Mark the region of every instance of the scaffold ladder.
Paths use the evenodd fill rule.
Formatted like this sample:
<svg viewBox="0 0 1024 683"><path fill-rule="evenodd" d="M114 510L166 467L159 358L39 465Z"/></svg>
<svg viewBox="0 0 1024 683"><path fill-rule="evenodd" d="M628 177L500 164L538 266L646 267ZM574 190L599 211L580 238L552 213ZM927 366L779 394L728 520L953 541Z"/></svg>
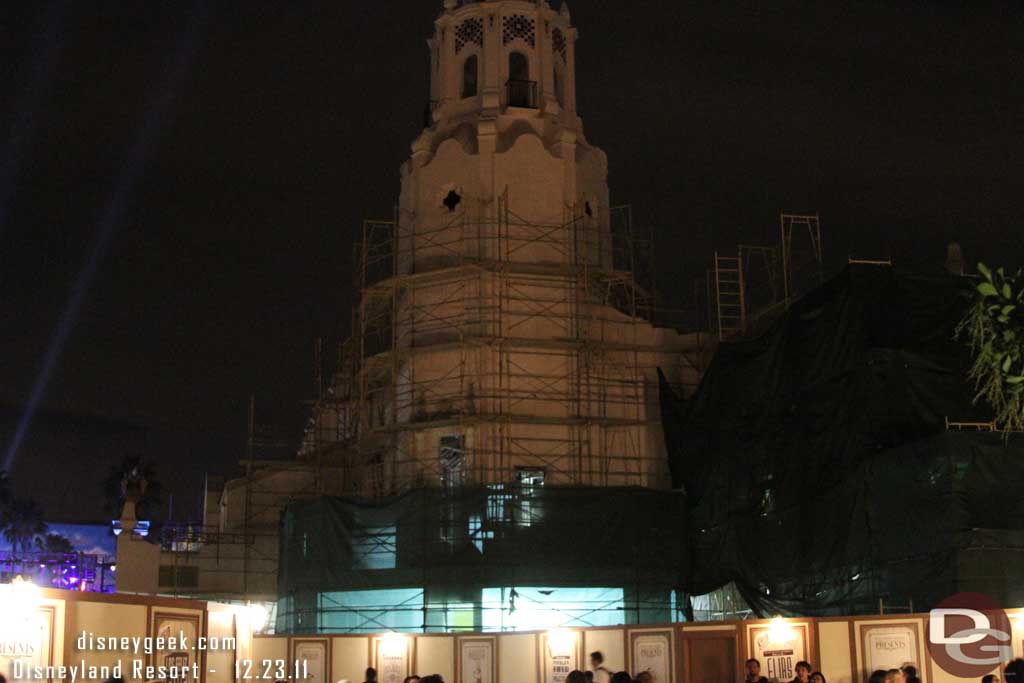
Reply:
<svg viewBox="0 0 1024 683"><path fill-rule="evenodd" d="M716 250L714 272L717 309L719 339L723 340L741 334L745 327L745 310L743 272L741 260L738 256L734 257L721 256Z"/></svg>
<svg viewBox="0 0 1024 683"><path fill-rule="evenodd" d="M823 257L821 226L818 214L792 214L781 212L780 219L784 288L784 296L787 301L793 297L801 293L799 285L796 281L800 274L799 270L808 267L812 268L815 286L823 281L823 273L822 269ZM811 252L802 260L794 252L794 228L798 231L805 228L808 241L804 250ZM812 263L804 262L806 259Z"/></svg>

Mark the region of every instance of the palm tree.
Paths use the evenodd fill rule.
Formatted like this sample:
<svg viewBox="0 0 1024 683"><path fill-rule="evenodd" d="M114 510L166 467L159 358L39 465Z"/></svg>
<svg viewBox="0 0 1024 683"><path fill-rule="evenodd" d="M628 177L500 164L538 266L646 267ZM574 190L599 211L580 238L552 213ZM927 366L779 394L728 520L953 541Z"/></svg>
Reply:
<svg viewBox="0 0 1024 683"><path fill-rule="evenodd" d="M11 501L11 489L10 480L5 470L0 470L0 515Z"/></svg>
<svg viewBox="0 0 1024 683"><path fill-rule="evenodd" d="M151 462L145 461L140 455L128 455L117 465L112 467L103 484L104 509L113 519L120 518L125 500L123 482L145 480L146 484L143 495L137 503L137 515L139 519L150 519L156 512L161 501L162 488L156 477L155 468Z"/></svg>
<svg viewBox="0 0 1024 683"><path fill-rule="evenodd" d="M64 555L76 553L73 545L69 539L62 535L57 533L46 533L46 535L35 538L35 544L38 551L50 555Z"/></svg>
<svg viewBox="0 0 1024 683"><path fill-rule="evenodd" d="M31 551L37 537L44 535L47 531L47 526L44 520L43 510L36 501L27 499L15 499L9 503L3 515L2 524L4 537L11 545L13 553L16 557L19 551Z"/></svg>

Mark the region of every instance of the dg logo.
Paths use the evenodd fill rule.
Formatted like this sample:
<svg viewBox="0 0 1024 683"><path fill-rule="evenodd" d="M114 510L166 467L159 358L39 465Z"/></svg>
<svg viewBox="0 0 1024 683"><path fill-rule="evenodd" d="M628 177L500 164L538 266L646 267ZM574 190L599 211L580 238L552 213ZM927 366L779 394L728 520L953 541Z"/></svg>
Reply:
<svg viewBox="0 0 1024 683"><path fill-rule="evenodd" d="M951 675L960 678L978 678L992 672L1002 664L1013 658L1011 624L1005 610L990 597L977 593L960 593L945 599L930 611L927 631L929 651L934 662Z"/></svg>

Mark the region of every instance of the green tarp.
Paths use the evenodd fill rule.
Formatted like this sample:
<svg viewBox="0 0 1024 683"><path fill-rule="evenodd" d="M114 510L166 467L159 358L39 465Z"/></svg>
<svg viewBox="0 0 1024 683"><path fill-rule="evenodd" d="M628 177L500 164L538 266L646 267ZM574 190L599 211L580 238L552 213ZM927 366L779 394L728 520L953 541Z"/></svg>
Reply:
<svg viewBox="0 0 1024 683"><path fill-rule="evenodd" d="M318 622L323 593L410 588L423 589L424 629L438 627L428 605L480 604L483 589L522 586L581 588L588 587L621 588L624 598L616 624L672 620L671 602L683 565L683 496L678 492L632 488L498 486L420 489L374 505L330 496L289 505L283 515L278 589L286 608L279 617L279 629L294 632ZM380 613L404 608L380 604Z"/></svg>
<svg viewBox="0 0 1024 683"><path fill-rule="evenodd" d="M1013 434L1007 445L1000 434L946 431L946 421L988 421L988 411L972 404L973 391L964 378L971 359L964 343L954 339L954 329L972 298L972 281L943 274L922 274L891 267L852 266L797 301L760 337L722 345L695 395L688 402L675 397L662 380L662 413L674 482L688 495L687 559L683 582L690 594L702 594L733 581L759 615L877 611L878 601L924 608L951 593L972 587L1024 604L1024 563L1017 537L1024 524L1024 502L1013 490L1024 480L1024 438Z"/></svg>

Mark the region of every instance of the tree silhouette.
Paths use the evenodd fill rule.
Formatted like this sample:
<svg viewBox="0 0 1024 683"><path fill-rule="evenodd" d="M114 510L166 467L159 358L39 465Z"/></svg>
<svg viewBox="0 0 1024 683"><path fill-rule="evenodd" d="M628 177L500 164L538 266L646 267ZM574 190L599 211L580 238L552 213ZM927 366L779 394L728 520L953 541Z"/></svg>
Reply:
<svg viewBox="0 0 1024 683"><path fill-rule="evenodd" d="M33 548L37 537L44 535L47 531L47 526L44 520L43 510L36 501L27 499L13 499L4 511L2 520L4 537L11 544L12 552L15 557L22 551L30 552Z"/></svg>
<svg viewBox="0 0 1024 683"><path fill-rule="evenodd" d="M104 510L114 519L120 518L125 499L123 484L126 480L144 479L147 484L143 494L137 503L136 511L139 519L150 519L157 511L162 499L162 485L157 481L155 468L151 462L145 461L140 455L128 455L117 465L112 467L103 484Z"/></svg>
<svg viewBox="0 0 1024 683"><path fill-rule="evenodd" d="M10 503L12 496L10 480L5 470L0 470L0 515Z"/></svg>
<svg viewBox="0 0 1024 683"><path fill-rule="evenodd" d="M37 537L35 543L37 550L43 553L53 555L64 555L76 553L70 540L61 534L55 533L47 533L45 536Z"/></svg>

